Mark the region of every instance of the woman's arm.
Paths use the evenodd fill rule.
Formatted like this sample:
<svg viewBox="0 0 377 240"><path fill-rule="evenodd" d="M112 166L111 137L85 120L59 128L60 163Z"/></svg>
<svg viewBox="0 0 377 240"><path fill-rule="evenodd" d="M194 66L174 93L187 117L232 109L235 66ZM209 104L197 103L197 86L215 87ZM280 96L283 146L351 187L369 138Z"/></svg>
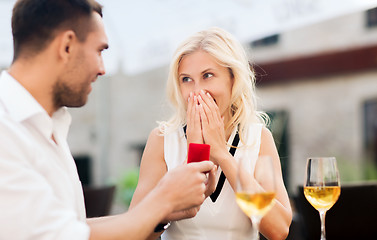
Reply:
<svg viewBox="0 0 377 240"><path fill-rule="evenodd" d="M130 209L134 207L138 203L155 187L158 182L167 172L167 168L164 159L164 142L163 137L160 132L158 128L155 128L150 134L145 147L142 157L140 168L139 178L137 187L135 191L130 205Z"/></svg>
<svg viewBox="0 0 377 240"><path fill-rule="evenodd" d="M260 228L263 235L270 239L285 239L288 234L292 218L292 212L287 192L284 185L281 170L280 159L271 133L268 129L264 127L261 134L261 143L259 155L261 156L266 155L272 157L278 183L277 187L276 204L262 220ZM211 160L216 164L220 166L227 178L234 191L236 192L236 178L237 166L236 162L227 149L225 142L224 124L221 120L221 117L217 106L210 95L202 92L201 91L199 99L199 108L202 125L204 142L211 145Z"/></svg>
<svg viewBox="0 0 377 240"><path fill-rule="evenodd" d="M274 141L273 137L270 131L266 128L262 128L261 143L260 151L259 156L269 156L273 159L274 171L276 174L277 189L276 196L276 202L274 206L266 215L262 220L260 225L260 229L261 233L269 239L286 239L289 232L289 228L292 220L292 212L290 203L289 199L283 180L282 176L280 160Z"/></svg>
<svg viewBox="0 0 377 240"><path fill-rule="evenodd" d="M271 132L267 128L263 127L261 137L261 143L259 155L262 156L269 156L273 159L274 169L276 176L277 183L276 202L274 206L261 221L260 228L261 233L269 239L286 239L292 219L292 211L288 195L283 181L280 160ZM232 156L228 152L222 151L218 151L217 161L220 165L233 189L236 193L236 179L237 165ZM263 189L263 184L261 186Z"/></svg>
<svg viewBox="0 0 377 240"><path fill-rule="evenodd" d="M150 134L142 157L140 168L139 178L137 187L134 193L130 206L131 210L137 206L142 200L156 185L162 177L166 174L167 168L166 164L164 160L164 138L161 134L159 129L155 128ZM147 238L152 240L157 238L161 233L154 233ZM162 220L167 222L169 220Z"/></svg>

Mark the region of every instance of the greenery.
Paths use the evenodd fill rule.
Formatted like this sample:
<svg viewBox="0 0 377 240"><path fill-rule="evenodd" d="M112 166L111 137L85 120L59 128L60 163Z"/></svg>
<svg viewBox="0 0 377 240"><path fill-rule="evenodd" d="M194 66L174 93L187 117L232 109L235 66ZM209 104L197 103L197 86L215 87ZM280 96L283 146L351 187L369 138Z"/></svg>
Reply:
<svg viewBox="0 0 377 240"><path fill-rule="evenodd" d="M365 163L367 164L363 164L365 165L365 169L364 171L366 180L377 180L377 168L376 164L369 162Z"/></svg>
<svg viewBox="0 0 377 240"><path fill-rule="evenodd" d="M348 182L355 182L364 181L377 180L377 165L372 162L365 159L361 159L361 161L355 162L348 161L345 159L340 158L342 157L337 157L337 163L338 165L341 182L345 183Z"/></svg>
<svg viewBox="0 0 377 240"><path fill-rule="evenodd" d="M118 193L118 197L123 204L128 208L130 204L135 190L138 182L139 174L139 168L134 168L128 170L124 172L120 178L120 179L117 184Z"/></svg>

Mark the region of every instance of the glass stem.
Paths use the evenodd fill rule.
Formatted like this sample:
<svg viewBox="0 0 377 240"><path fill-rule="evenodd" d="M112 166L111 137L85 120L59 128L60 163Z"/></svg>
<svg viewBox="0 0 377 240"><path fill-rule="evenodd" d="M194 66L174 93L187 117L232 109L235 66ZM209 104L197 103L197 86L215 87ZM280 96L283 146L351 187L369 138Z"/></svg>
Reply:
<svg viewBox="0 0 377 240"><path fill-rule="evenodd" d="M321 238L319 239L323 240L326 240L325 225L325 219L326 211L319 211L321 223Z"/></svg>
<svg viewBox="0 0 377 240"><path fill-rule="evenodd" d="M261 219L260 217L251 217L253 232L253 240L259 240L259 227Z"/></svg>

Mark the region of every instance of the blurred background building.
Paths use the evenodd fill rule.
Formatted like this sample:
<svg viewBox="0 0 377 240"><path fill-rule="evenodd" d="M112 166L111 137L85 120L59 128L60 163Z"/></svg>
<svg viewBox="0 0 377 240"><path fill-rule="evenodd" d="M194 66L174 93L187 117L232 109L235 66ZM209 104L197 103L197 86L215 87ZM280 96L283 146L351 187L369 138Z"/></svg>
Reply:
<svg viewBox="0 0 377 240"><path fill-rule="evenodd" d="M356 209L354 220L363 214L360 228L349 226L357 233L370 234L363 237L347 234L355 239L369 239L377 233L371 232L375 219L376 214L368 209L376 209L377 187L363 182L377 179L377 0L189 0L182 1L164 0L122 1L114 0L103 0L105 24L111 48L103 53L107 74L99 78L95 83L87 105L79 109L70 109L73 120L68 140L83 184L89 186L100 186L118 183L122 180L126 206L137 180L137 173L142 153L150 131L157 126L156 121L169 119L172 110L164 95L170 59L179 42L195 32L213 26L223 27L242 42L250 57L250 61L257 76L257 94L259 98L259 109L267 112L271 118L270 128L273 134L280 154L284 178L290 197L296 201L303 193L297 191L304 181L305 164L308 157L323 156L336 156L343 185L363 181L362 189L342 188L341 201L334 207L338 217L341 212L349 214L355 201L354 197L368 202L355 204L366 209ZM0 0L0 69L5 69L10 65L12 57L12 42L10 24L11 10L15 0ZM308 215L305 211L295 215L289 239L318 237L310 232L308 227L319 230L318 213L309 205L309 211L314 211L312 220L305 222ZM339 219L332 218L330 213L327 225L339 226L327 228L330 237L332 229L343 232L350 220L339 225ZM300 231L297 222L306 227ZM301 200L302 207L308 202ZM98 206L98 197L94 201Z"/></svg>
<svg viewBox="0 0 377 240"><path fill-rule="evenodd" d="M251 43L251 56L258 79L258 91L261 103L260 108L273 114L275 120L279 121L273 132L277 145L280 149L280 154L286 175L286 181L292 193L296 186L302 184L306 160L309 156L333 156L337 158L343 182L358 181L376 178L375 170L376 164L377 84L377 8L366 11L357 12L294 30L274 35Z"/></svg>
<svg viewBox="0 0 377 240"><path fill-rule="evenodd" d="M165 85L167 77L169 60L177 44L192 33L213 26L222 27L239 38L247 50L257 76L257 93L259 97L259 109L268 112L272 119L271 128L280 153L285 181L290 194L295 193L297 186L303 183L306 158L313 156L335 156L338 161L342 182L376 179L377 149L377 18L376 1L273 0L267 1L260 0L184 1L175 6L170 0L151 1L101 1L105 5L104 18L111 48L104 55L108 74L98 79L86 106L80 109L70 109L73 119L68 141L77 163L84 184L101 185L116 181L127 169L138 168L142 152L150 131L157 126L156 121L165 120L171 115L171 109L165 97ZM0 42L0 68L5 69L11 62L10 16L14 0L2 0L1 4L0 25L1 29ZM237 10L232 12L230 6ZM241 19L236 18L237 12Z"/></svg>

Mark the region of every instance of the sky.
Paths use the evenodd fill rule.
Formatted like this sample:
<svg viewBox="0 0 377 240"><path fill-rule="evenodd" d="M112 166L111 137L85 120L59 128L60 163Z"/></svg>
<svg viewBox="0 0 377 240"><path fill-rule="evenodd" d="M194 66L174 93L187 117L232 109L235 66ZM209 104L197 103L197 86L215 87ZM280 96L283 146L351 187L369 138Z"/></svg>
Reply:
<svg viewBox="0 0 377 240"><path fill-rule="evenodd" d="M195 32L214 26L223 28L232 34L243 43L253 41L272 34L279 33L356 11L360 11L377 6L377 0L231 0L138 0L98 0L104 7L104 20L106 31L109 37L110 49L104 52L105 66L109 75L113 74L119 71L127 75L134 75L160 67L168 64L176 48L180 42ZM10 23L11 11L15 0L0 0L0 66L8 66L12 58L12 43Z"/></svg>

